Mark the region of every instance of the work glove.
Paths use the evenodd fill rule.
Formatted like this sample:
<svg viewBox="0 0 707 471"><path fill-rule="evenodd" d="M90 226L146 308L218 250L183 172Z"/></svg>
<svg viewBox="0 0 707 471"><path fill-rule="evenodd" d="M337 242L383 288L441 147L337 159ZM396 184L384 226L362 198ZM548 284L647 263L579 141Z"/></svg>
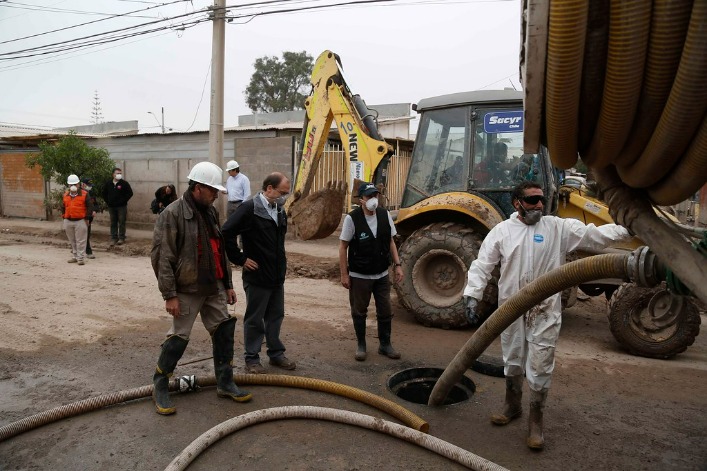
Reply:
<svg viewBox="0 0 707 471"><path fill-rule="evenodd" d="M476 326L479 322L479 317L477 313L478 302L475 298L469 297L465 297L466 306L465 313L468 321L471 326Z"/></svg>

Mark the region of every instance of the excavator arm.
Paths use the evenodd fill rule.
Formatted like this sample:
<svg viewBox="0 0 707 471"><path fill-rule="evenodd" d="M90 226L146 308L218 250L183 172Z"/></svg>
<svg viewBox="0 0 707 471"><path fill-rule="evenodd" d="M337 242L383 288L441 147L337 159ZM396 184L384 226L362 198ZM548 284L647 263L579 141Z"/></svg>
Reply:
<svg viewBox="0 0 707 471"><path fill-rule="evenodd" d="M333 122L335 121L349 167L349 181L371 181L378 185L385 185L385 170L394 149L379 134L375 116L360 97L351 93L343 77L339 57L328 49L317 58L311 75L312 92L305 102L305 119L300 144L301 152L292 197L286 202L285 209L296 229L298 237L304 240L317 239L329 236L339 225L346 195L347 182L329 181L327 187L312 193L313 184Z"/></svg>

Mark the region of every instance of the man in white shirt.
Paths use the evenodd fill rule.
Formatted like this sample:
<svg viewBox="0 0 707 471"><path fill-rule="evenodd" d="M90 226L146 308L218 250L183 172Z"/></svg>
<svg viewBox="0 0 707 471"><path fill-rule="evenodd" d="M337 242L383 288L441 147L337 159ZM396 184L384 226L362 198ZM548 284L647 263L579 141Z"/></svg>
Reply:
<svg viewBox="0 0 707 471"><path fill-rule="evenodd" d="M228 195L227 213L227 217L233 213L243 201L247 200L250 196L250 182L247 176L241 173L240 174L239 165L237 161L232 160L227 163L226 168L229 176L226 182L226 186Z"/></svg>
<svg viewBox="0 0 707 471"><path fill-rule="evenodd" d="M365 336L367 311L372 294L375 301L379 341L378 353L393 359L400 359L400 354L391 345L392 310L390 299L390 282L388 271L392 261L394 268L395 281L399 283L404 278L399 256L393 237L397 234L390 213L386 209L378 207L378 190L372 183L362 182L358 193L361 205L345 217L340 237L339 256L342 286L349 290L349 298L352 318L357 339L357 348L355 359L360 362L366 359L366 343Z"/></svg>

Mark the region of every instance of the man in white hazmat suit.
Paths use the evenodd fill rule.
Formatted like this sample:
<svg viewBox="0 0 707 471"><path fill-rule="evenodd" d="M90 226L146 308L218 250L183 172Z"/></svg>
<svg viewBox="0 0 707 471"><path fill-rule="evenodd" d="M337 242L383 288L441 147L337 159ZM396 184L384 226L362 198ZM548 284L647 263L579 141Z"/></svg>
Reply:
<svg viewBox="0 0 707 471"><path fill-rule="evenodd" d="M512 204L517 211L507 220L495 226L484 239L477 258L470 266L464 295L467 306L467 316L473 324L476 320L476 308L494 268L500 261L501 265L498 287L498 300L499 306L532 281L563 264L567 253L577 249L598 249L616 241L631 238L629 232L621 226L609 224L598 227L592 224L587 225L577 220L542 215L545 202L542 188L534 182L523 182L514 189ZM526 375L530 391L530 411L527 444L532 449L542 449L544 445L542 429L542 415L554 367L554 353L561 326L561 299L559 293L546 299L519 318L501 334L506 390L504 412L492 415L491 420L496 425L505 425L522 414L521 407L523 375Z"/></svg>

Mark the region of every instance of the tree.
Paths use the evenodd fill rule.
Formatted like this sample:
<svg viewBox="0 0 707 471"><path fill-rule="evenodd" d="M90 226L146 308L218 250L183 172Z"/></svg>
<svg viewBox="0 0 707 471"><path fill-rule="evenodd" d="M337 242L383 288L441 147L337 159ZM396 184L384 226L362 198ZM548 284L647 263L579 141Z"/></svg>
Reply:
<svg viewBox="0 0 707 471"><path fill-rule="evenodd" d="M67 136L61 138L55 143L49 143L43 140L39 145L40 153L27 155L26 164L30 169L40 165L40 174L48 181L52 181L64 188L69 175L75 174L81 179L87 178L92 180L96 189L96 193L100 195L102 186L112 178L112 170L115 165L109 156L109 152L103 148L94 148L89 146L81 139L76 136L74 132L70 132ZM45 203L50 209L57 209L60 203L63 189L52 190Z"/></svg>
<svg viewBox="0 0 707 471"><path fill-rule="evenodd" d="M299 52L292 52L284 51L282 55L282 61L276 56L266 56L258 58L254 63L254 72L244 94L249 108L254 112L274 112L304 109L304 102L308 94L309 79L313 68L313 57L305 51Z"/></svg>

